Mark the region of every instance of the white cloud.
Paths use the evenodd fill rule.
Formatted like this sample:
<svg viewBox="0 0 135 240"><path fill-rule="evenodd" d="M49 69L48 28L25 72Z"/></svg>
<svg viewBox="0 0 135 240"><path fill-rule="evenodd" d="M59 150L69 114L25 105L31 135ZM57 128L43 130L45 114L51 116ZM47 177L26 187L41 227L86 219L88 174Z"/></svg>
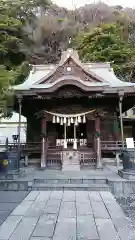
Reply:
<svg viewBox="0 0 135 240"><path fill-rule="evenodd" d="M85 5L85 4L89 4L95 2L99 2L99 0L53 0L53 3L54 1L57 5L62 6L67 8L71 8L69 9L73 8ZM126 0L102 0L106 3L110 5L121 5L125 7L135 7L135 1L133 0L128 0L130 1Z"/></svg>

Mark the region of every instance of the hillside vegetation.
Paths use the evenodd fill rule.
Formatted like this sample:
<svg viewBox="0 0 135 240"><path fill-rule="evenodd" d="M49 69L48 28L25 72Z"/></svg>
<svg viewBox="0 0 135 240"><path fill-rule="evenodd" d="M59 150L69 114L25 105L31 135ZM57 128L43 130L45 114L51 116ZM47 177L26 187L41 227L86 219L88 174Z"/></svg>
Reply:
<svg viewBox="0 0 135 240"><path fill-rule="evenodd" d="M113 66L116 73L121 79L129 81L135 81L135 14L135 10L128 8L124 9L120 6L111 7L103 3L86 5L73 11L62 8L55 5L49 0L1 0L0 3L0 95L1 115L6 108L8 100L12 94L8 91L9 85L16 84L23 82L30 69L29 64L55 63L59 61L61 52L69 47L69 38L72 38L72 47L77 48L81 59L87 61L109 61Z"/></svg>

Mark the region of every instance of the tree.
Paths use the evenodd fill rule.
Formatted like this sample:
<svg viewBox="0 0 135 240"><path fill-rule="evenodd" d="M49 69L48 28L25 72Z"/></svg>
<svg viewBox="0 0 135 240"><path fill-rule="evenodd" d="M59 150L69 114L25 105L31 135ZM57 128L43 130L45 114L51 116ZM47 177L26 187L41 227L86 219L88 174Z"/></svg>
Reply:
<svg viewBox="0 0 135 240"><path fill-rule="evenodd" d="M16 0L12 1L6 0L1 0L0 5L0 117L4 115L8 112L7 106L10 104L11 106L11 96L14 94L8 88L13 84L21 83L28 74L29 70L29 64L26 62L27 58L26 52L23 50L28 48L28 44L30 44L30 39L26 35L24 31L24 26L33 19L34 20L36 16L40 13L44 11L49 2L48 0Z"/></svg>
<svg viewBox="0 0 135 240"><path fill-rule="evenodd" d="M30 39L33 40L33 43L29 49L29 54L30 62L37 63L35 64L48 63L56 63L60 60L61 52L69 47L69 39L70 37L75 35L77 31L77 27L73 27L73 22L66 18L61 18L57 16L47 15L46 15L41 17L38 21L37 27L32 32L31 36L29 35Z"/></svg>
<svg viewBox="0 0 135 240"><path fill-rule="evenodd" d="M121 35L123 26L122 26L118 24L106 24L96 28L91 32L87 34L83 33L82 33L76 37L75 44L77 44L77 48L79 51L80 57L85 61L100 62L98 61L107 62L111 62L117 75L122 79L124 79L129 80L129 76L131 79L131 74L135 65L133 60L135 56L135 51L131 44L123 40L123 36Z"/></svg>

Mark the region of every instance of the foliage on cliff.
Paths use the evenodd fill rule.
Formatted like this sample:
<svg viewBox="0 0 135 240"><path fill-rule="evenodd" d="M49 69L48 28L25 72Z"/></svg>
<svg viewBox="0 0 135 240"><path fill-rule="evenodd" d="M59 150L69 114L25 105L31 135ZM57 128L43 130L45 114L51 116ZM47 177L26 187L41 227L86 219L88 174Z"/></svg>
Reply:
<svg viewBox="0 0 135 240"><path fill-rule="evenodd" d="M134 68L135 70L135 51L134 44L130 43L128 39L124 39L123 33L124 31L124 26L119 24L105 24L100 26L93 29L93 31L86 33L83 32L76 37L75 46L77 46L77 48L80 54L80 58L84 60L84 61L99 62L110 62L112 65L116 74L122 79L125 80L130 81L134 79L135 75Z"/></svg>
<svg viewBox="0 0 135 240"><path fill-rule="evenodd" d="M134 69L135 55L134 51L135 35L135 9L124 9L120 6L110 7L103 3L95 4L91 4L80 8L73 11L65 9L51 3L50 0L1 0L0 3L0 107L2 115L7 103L11 102L11 91L8 90L11 85L23 82L29 71L29 64L55 63L59 61L61 53L64 50L69 46L68 40L71 36L75 48L79 49L80 58L89 61L111 61L118 76L129 81L134 81L135 74Z"/></svg>

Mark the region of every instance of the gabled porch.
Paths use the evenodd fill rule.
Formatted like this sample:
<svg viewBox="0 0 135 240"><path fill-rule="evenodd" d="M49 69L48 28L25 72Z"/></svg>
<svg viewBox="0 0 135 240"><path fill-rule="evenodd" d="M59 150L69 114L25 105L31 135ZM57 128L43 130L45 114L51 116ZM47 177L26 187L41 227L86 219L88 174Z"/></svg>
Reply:
<svg viewBox="0 0 135 240"><path fill-rule="evenodd" d="M122 81L116 77L109 63L82 63L79 58L78 53L71 48L62 53L61 60L57 65L49 65L33 66L29 76L24 83L14 87L16 98L15 108L19 113L20 117L19 121L18 136L18 149L21 149L20 138L20 131L21 113L27 118L28 125L27 128L27 143L22 151L26 153L26 164L29 158L33 159L34 157L38 159L37 163L43 168L57 165L63 168L68 161L71 169L74 165L79 169L84 166L88 166L96 168L103 168L103 163L102 159L104 154L115 154L125 147L124 142L124 137L122 113L124 112L135 104L135 84ZM114 122L115 126L120 131L114 131ZM29 146L32 142L33 146Z"/></svg>

